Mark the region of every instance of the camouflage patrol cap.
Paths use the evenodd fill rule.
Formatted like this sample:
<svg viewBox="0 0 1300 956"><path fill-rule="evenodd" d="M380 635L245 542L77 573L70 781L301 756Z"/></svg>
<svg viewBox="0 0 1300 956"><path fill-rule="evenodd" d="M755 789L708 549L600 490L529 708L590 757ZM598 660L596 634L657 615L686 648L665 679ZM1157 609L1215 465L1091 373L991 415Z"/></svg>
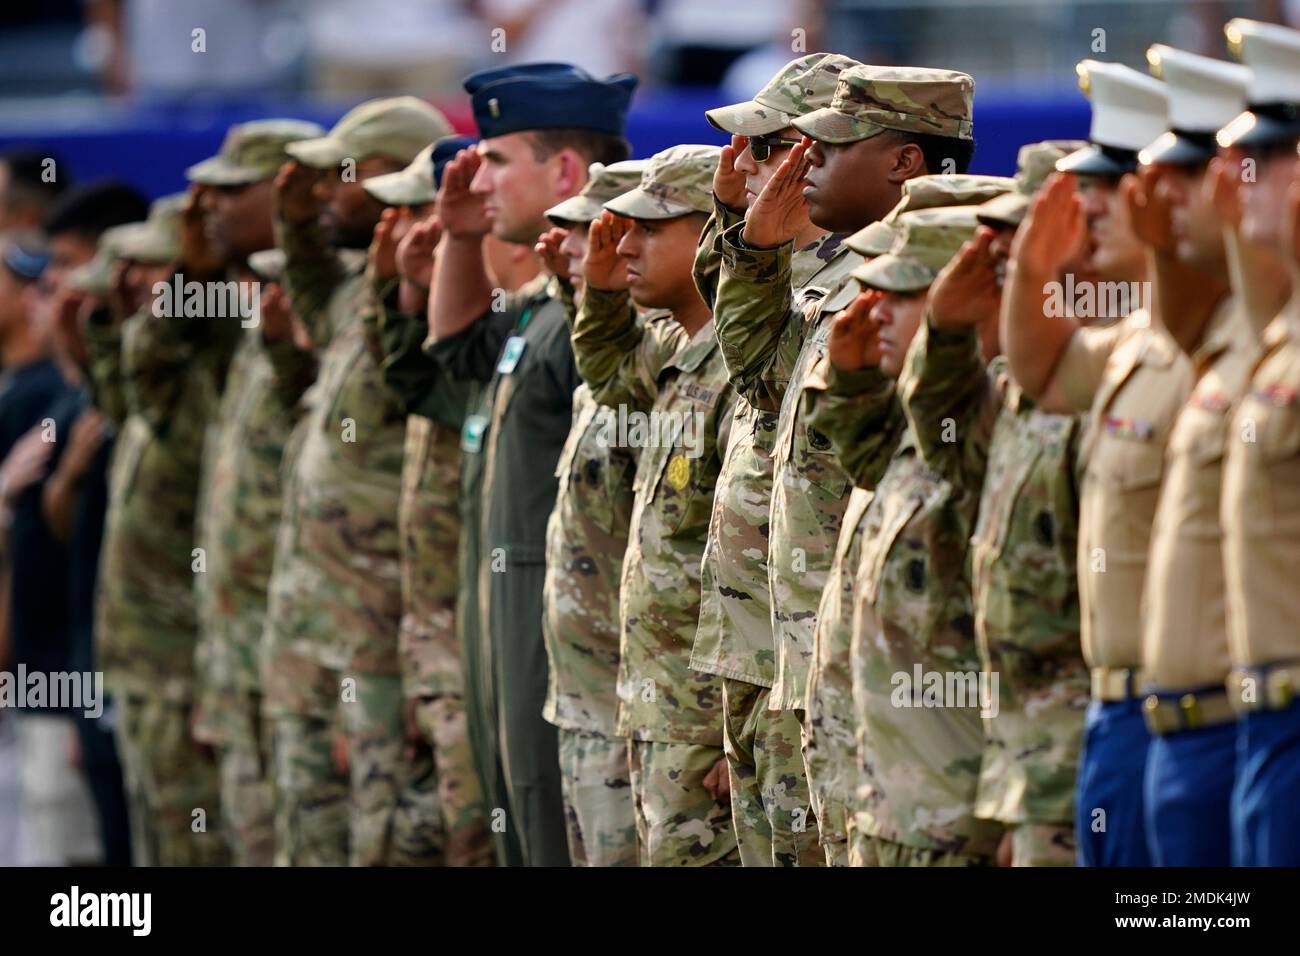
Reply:
<svg viewBox="0 0 1300 956"><path fill-rule="evenodd" d="M955 71L913 67L884 67L864 65L842 72L830 104L809 114L793 118L792 126L814 139L830 143L845 143L871 138L886 129L964 139L973 139L972 110L974 79L967 74Z"/></svg>
<svg viewBox="0 0 1300 956"><path fill-rule="evenodd" d="M442 113L427 102L410 95L367 101L348 111L326 135L289 144L286 149L290 156L310 167L324 169L338 166L345 158L360 162L373 157L383 157L408 164L428 144L453 133L450 123Z"/></svg>
<svg viewBox="0 0 1300 956"><path fill-rule="evenodd" d="M604 208L622 216L635 219L658 220L674 218L695 212L704 213L711 211L713 204L712 182L721 151L718 146L698 145L679 145L657 153L647 161L639 186L605 203Z"/></svg>
<svg viewBox="0 0 1300 956"><path fill-rule="evenodd" d="M891 249L898 235L898 230L888 222L876 221L845 239L843 245L864 256L871 257L883 255Z"/></svg>
<svg viewBox="0 0 1300 956"><path fill-rule="evenodd" d="M923 209L939 207L976 205L1007 193L1015 188L1015 180L1009 177L969 174L936 174L912 178L902 183L902 196L896 205L879 224L874 223L848 237L844 242L848 247L863 254L881 255L888 251L888 246L881 248L881 244L894 235L894 230L887 233L877 226L892 226L902 214Z"/></svg>
<svg viewBox="0 0 1300 956"><path fill-rule="evenodd" d="M1055 170L1057 161L1087 145L1084 141L1070 140L1052 140L1028 144L1021 147L1018 156L1014 190L988 200L979 206L978 218L981 223L995 227L1017 227L1028 211L1031 197Z"/></svg>
<svg viewBox="0 0 1300 956"><path fill-rule="evenodd" d="M841 73L862 64L841 54L814 53L800 57L788 63L749 101L707 110L704 116L713 127L729 133L750 136L776 133L790 126L792 118L830 105Z"/></svg>
<svg viewBox="0 0 1300 956"><path fill-rule="evenodd" d="M435 201L437 190L434 181L432 155L436 144L430 144L420 151L407 167L400 171L371 177L362 182L363 188L373 197L387 206L413 206L422 205Z"/></svg>
<svg viewBox="0 0 1300 956"><path fill-rule="evenodd" d="M268 119L234 125L229 129L217 155L187 168L186 175L191 182L215 186L236 186L250 184L271 178L288 158L285 147L290 143L321 136L325 131L319 124L293 119Z"/></svg>
<svg viewBox="0 0 1300 956"><path fill-rule="evenodd" d="M627 160L611 164L592 163L589 170L589 179L580 193L565 200L547 210L546 215L548 219L580 224L589 223L600 216L605 203L620 196L637 187L647 166L647 160Z"/></svg>
<svg viewBox="0 0 1300 956"><path fill-rule="evenodd" d="M896 221L899 235L890 251L856 268L852 274L862 285L885 291L900 292L916 292L928 288L939 272L974 233L978 224L976 217L977 207L968 205L927 209L903 214Z"/></svg>
<svg viewBox="0 0 1300 956"><path fill-rule="evenodd" d="M163 264L173 260L180 254L180 225L181 215L188 198L186 193L177 193L160 198L151 204L148 217L144 222L123 225L113 241L118 258L150 264Z"/></svg>
<svg viewBox="0 0 1300 956"><path fill-rule="evenodd" d="M69 286L80 291L101 297L107 295L110 290L113 267L118 258L117 239L134 224L125 224L105 230L99 237L95 255L88 261L70 271L66 280Z"/></svg>
<svg viewBox="0 0 1300 956"><path fill-rule="evenodd" d="M286 260L285 252L278 248L272 248L255 252L249 255L248 260L249 268L262 279L269 282L280 282L283 276Z"/></svg>

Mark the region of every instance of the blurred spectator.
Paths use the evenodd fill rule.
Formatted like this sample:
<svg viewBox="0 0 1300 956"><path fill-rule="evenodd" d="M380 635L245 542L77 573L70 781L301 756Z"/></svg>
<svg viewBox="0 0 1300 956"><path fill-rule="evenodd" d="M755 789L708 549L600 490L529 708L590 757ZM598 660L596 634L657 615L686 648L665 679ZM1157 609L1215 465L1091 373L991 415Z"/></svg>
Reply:
<svg viewBox="0 0 1300 956"><path fill-rule="evenodd" d="M16 230L33 230L39 226L50 208L67 187L70 175L66 167L48 152L32 149L13 149L0 154L0 235Z"/></svg>
<svg viewBox="0 0 1300 956"><path fill-rule="evenodd" d="M483 26L468 0L314 0L306 13L310 62L313 85L317 91L333 96L413 94L426 97L460 92L460 80L471 70L469 65L490 54L489 29Z"/></svg>
<svg viewBox="0 0 1300 956"><path fill-rule="evenodd" d="M261 91L292 88L296 82L305 42L300 20L305 4L297 0L86 0L88 30L82 40L83 60L98 69L104 87L109 93L133 93L154 98L239 91Z"/></svg>
<svg viewBox="0 0 1300 956"><path fill-rule="evenodd" d="M646 26L638 0L479 0L486 21L485 36L498 27L505 30L506 48L502 55L507 62L563 61L572 63L599 77L618 72L639 72L641 66L639 52Z"/></svg>
<svg viewBox="0 0 1300 956"><path fill-rule="evenodd" d="M747 51L768 43L780 32L788 33L787 27L789 0L746 0L742 3L702 3L697 0L652 0L652 53L655 73L660 81L672 85L717 86L732 63Z"/></svg>
<svg viewBox="0 0 1300 956"><path fill-rule="evenodd" d="M48 411L69 388L50 354L48 328L41 322L47 290L42 281L49 254L29 240L10 237L0 252L0 361L5 369L0 397L0 526L4 529L5 586L15 672L42 675L49 690L60 686L57 676L70 670L71 635L67 581L68 553L49 531L42 513L41 488L57 433L49 430ZM98 862L102 857L91 795L85 779L76 766L77 734L71 708L82 701L28 699L17 714L23 825L19 864L66 865Z"/></svg>

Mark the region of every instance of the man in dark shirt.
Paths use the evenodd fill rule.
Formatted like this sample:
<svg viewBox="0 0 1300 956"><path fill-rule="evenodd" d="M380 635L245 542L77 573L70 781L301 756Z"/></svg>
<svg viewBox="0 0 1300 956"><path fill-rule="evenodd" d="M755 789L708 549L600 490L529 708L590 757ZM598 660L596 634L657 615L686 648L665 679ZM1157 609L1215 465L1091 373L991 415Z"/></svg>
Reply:
<svg viewBox="0 0 1300 956"><path fill-rule="evenodd" d="M94 681L70 677L70 630L65 548L50 532L42 514L40 485L57 435L49 410L69 389L49 351L49 333L40 317L48 304L48 287L41 282L49 254L31 240L9 239L0 250L0 436L0 524L4 531L4 607L13 649L10 703L17 706L22 792L20 862L44 865L96 862L100 855L91 797L83 775L66 759L76 735L72 709L94 710L98 707Z"/></svg>

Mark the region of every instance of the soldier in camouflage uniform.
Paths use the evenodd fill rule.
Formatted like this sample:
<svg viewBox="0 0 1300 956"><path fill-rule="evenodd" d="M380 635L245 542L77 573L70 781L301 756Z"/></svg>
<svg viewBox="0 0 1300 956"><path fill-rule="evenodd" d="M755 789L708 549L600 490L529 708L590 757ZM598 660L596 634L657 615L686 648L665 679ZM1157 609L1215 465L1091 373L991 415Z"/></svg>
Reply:
<svg viewBox="0 0 1300 956"><path fill-rule="evenodd" d="M906 415L907 398L916 387L916 368L904 357L923 314L927 289L940 268L975 230L974 206L959 206L910 212L897 218L900 234L891 252L854 271L855 276L868 290L835 325L824 392L833 399L819 402L810 421L828 436L856 483L875 492L864 514L860 558L855 585L851 667L861 776L852 831L851 862L858 865L976 866L991 863L1001 829L972 815L983 742L977 700L942 700L922 707L919 688L908 685L927 674L973 678L978 674L966 553L979 491L957 489L925 465L919 434ZM896 393L889 376L902 374Z"/></svg>
<svg viewBox="0 0 1300 956"><path fill-rule="evenodd" d="M574 423L558 464L559 494L548 524L543 627L549 663L549 680L544 717L559 729L559 757L571 863L584 866L637 866L638 858L626 739L615 734L619 656L619 586L633 502L632 481L636 465L636 449L619 446L609 411L598 405L585 382L574 393ZM603 203L639 185L645 163L627 161L605 166L593 163L583 192L546 211L557 229L547 234L549 246L568 258L552 270L561 278L570 322L576 317L589 223L601 215Z"/></svg>
<svg viewBox="0 0 1300 956"><path fill-rule="evenodd" d="M201 634L196 657L207 664L199 675L203 722L194 732L218 752L224 826L236 865L270 865L273 857L273 807L269 741L261 728L261 696L258 653L281 503L279 476L282 456L292 423L292 409L274 386L274 372L266 350L287 349L287 360L302 363L304 378L312 373L310 358L288 340L266 341L260 316L250 316L230 363L221 402L205 451L197 541L206 558L206 572L195 577ZM249 255L272 245L271 180L286 158L284 144L324 133L316 124L293 120L267 120L232 126L218 155L187 170L189 180L212 188L204 196L210 206L218 248L232 278L243 283L258 280L246 267ZM267 296L262 302L265 309L275 308Z"/></svg>
<svg viewBox="0 0 1300 956"><path fill-rule="evenodd" d="M460 465L459 433L474 387L452 380L421 348L427 332L427 300L433 257L432 207L443 167L459 150L473 144L473 139L451 136L423 149L404 171L367 179L365 189L390 208L377 228L368 272L378 304L371 332L386 387L407 414L398 522L401 556L403 610L399 642L408 738L415 760L394 835L399 862L467 866L491 865L493 859L482 792L470 751L456 622L457 566L461 523L457 490Z"/></svg>
<svg viewBox="0 0 1300 956"><path fill-rule="evenodd" d="M801 726L804 749L810 745L805 712L816 615L830 568L851 481L832 455L829 442L801 419L803 386L824 351L830 316L853 296L845 289L848 273L862 258L839 241L824 241L819 250L822 266L801 280L791 299L792 254L805 183L809 186L807 214L812 223L841 236L881 219L898 201L904 181L926 173L948 155L962 173L970 154L971 78L949 71L864 66L837 56L821 61L820 82L835 81L829 101L822 85L809 83L819 102L801 100L789 123L812 139L795 147L755 200L744 222L731 227L721 236L722 268L716 304L718 334L734 386L753 406L778 413L773 459L768 576L771 593L775 664L767 709L793 715L780 720L786 740ZM827 845L844 841L843 809L816 805L820 843ZM813 782L813 803L822 802L826 789ZM869 171L887 167L888 177Z"/></svg>
<svg viewBox="0 0 1300 956"><path fill-rule="evenodd" d="M401 598L397 523L406 416L384 389L377 362L367 347L363 312L377 307L363 271L364 254L382 207L357 184L372 176L397 171L432 141L451 131L444 117L425 102L407 97L366 102L345 115L327 136L289 145L292 158L277 180L278 216L288 290L321 364L317 380L305 398L309 407L293 438L295 446L284 489L285 505L270 584L264 649L266 703L274 725L277 863L375 865L392 861L397 850L397 796L408 784L413 765L406 759L398 646ZM350 781L343 776L334 758L336 734L346 740Z"/></svg>
<svg viewBox="0 0 1300 956"><path fill-rule="evenodd" d="M716 481L736 402L713 332L712 317L693 283L691 257L711 201L710 188L720 152L716 147L678 146L651 157L639 188L605 204L607 211L592 228L585 269L586 287L572 337L579 370L597 401L614 409L629 430L646 415L650 427L637 430L641 434L629 544L622 573L618 733L631 739L631 780L642 865L735 865L740 861L730 814L724 802L726 766L722 748L721 680L689 668L700 611L700 565ZM640 307L669 309L673 318L654 317L639 325L629 307L629 293ZM629 289L616 289L624 265L630 282Z"/></svg>
<svg viewBox="0 0 1300 956"><path fill-rule="evenodd" d="M197 701L195 573L203 569L201 554L193 551L201 456L206 430L216 408L229 351L228 333L239 322L213 322L205 315L184 317L181 303L154 302L154 283L170 284L179 271L190 281L215 278L215 266L204 243L199 194L158 199L145 222L116 230L112 241L119 258L112 316L99 312L86 327L92 374L100 407L120 428L110 473L110 499L101 558L96 628L98 657L109 690L121 707L117 731L130 811L134 861L142 865L214 865L228 860L221 833L217 771L211 753L193 740L190 728ZM137 310L127 318L122 285L130 286L130 308Z"/></svg>
<svg viewBox="0 0 1300 956"><path fill-rule="evenodd" d="M1000 858L1016 866L1074 865L1073 795L1090 681L1080 648L1076 568L1078 455L1083 422L1079 416L1050 414L1037 408L1008 376L1004 358L985 364L979 345L995 350L1000 268L1031 196L1060 158L1084 144L1046 142L1021 148L1015 190L981 204L977 215L984 228L930 288L928 325L911 358L916 375L905 402L926 465L956 489L983 488L971 548L975 627L981 665L998 697L995 710L984 719L985 743L975 807L976 816L1008 826Z"/></svg>
<svg viewBox="0 0 1300 956"><path fill-rule="evenodd" d="M824 862L806 786L799 719L793 711L769 711L768 704L775 666L768 560L773 471L780 396L795 356L786 354L773 389L742 387L717 487L702 573L703 602L692 667L724 678L724 747L728 757L733 817L743 865L817 865ZM750 101L708 111L705 116L716 127L733 134L733 145L725 147L714 189L714 214L702 237L695 268L707 302L715 298L722 259L721 236L741 222L747 196L756 197L799 138L789 124L792 117L830 104L840 72L858 64L839 55L811 54L790 62ZM806 214L793 240L790 279L796 303L818 295L803 288L836 255L840 238L807 221ZM730 189L734 191L735 210L722 197ZM797 352L798 340L791 338L783 344Z"/></svg>

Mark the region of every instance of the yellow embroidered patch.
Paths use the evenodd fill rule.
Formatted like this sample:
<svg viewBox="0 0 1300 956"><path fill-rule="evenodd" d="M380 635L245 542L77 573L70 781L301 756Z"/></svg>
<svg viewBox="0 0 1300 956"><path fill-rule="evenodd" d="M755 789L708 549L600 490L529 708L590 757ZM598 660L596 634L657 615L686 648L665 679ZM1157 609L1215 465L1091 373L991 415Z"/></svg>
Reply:
<svg viewBox="0 0 1300 956"><path fill-rule="evenodd" d="M678 454L670 460L667 471L667 480L673 488L680 491L690 482L690 465L688 460L685 456Z"/></svg>

